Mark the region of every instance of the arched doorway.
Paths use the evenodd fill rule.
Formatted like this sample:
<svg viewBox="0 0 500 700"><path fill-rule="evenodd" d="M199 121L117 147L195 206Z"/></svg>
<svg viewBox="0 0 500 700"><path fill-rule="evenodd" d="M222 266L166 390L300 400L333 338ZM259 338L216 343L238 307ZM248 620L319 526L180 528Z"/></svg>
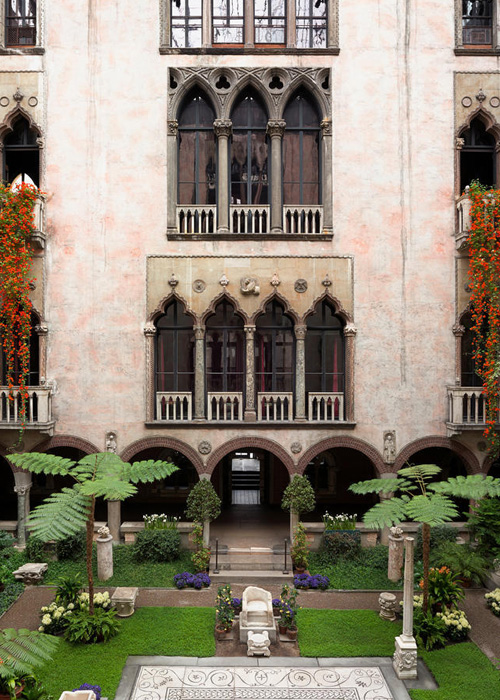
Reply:
<svg viewBox="0 0 500 700"><path fill-rule="evenodd" d="M149 483L137 484L137 493L123 502L121 508L121 521L143 521L143 516L155 513L161 513L185 519L186 499L191 489L198 480L198 475L195 468L187 457L175 449L164 447L151 447L137 453L127 460L132 463L145 460L161 460L175 464L179 469L166 479Z"/></svg>
<svg viewBox="0 0 500 700"><path fill-rule="evenodd" d="M1 520L10 520L17 521L17 496L14 490L14 476L11 468L6 459L0 456L0 506Z"/></svg>
<svg viewBox="0 0 500 700"><path fill-rule="evenodd" d="M289 482L289 474L281 460L269 451L261 448L242 447L227 454L219 461L212 473L212 483L222 502L222 511L220 516L211 526L211 537L230 547L272 547L281 543L289 534L289 515L280 508L283 492Z"/></svg>

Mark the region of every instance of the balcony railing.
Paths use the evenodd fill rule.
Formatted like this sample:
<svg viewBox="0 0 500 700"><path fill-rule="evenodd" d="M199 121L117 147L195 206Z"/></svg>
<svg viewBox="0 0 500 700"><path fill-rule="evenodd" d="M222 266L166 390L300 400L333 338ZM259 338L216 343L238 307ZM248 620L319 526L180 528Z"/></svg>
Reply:
<svg viewBox="0 0 500 700"><path fill-rule="evenodd" d="M323 230L323 206L286 205L283 210L283 228L285 233L292 234L321 234Z"/></svg>
<svg viewBox="0 0 500 700"><path fill-rule="evenodd" d="M308 393L308 421L344 421L344 394L339 392L321 392L319 393Z"/></svg>
<svg viewBox="0 0 500 700"><path fill-rule="evenodd" d="M241 234L268 233L270 225L270 206L252 206L230 205L230 227L232 233Z"/></svg>
<svg viewBox="0 0 500 700"><path fill-rule="evenodd" d="M457 201L457 227L455 236L457 249L463 249L466 245L470 234L471 224L471 210L472 204L469 195L469 188L468 185L465 189L464 193ZM491 202L491 194L486 193L484 201L485 205ZM490 201L488 203L488 197Z"/></svg>
<svg viewBox="0 0 500 700"><path fill-rule="evenodd" d="M243 418L243 394L240 392L209 392L207 396L207 417L209 421L241 421Z"/></svg>
<svg viewBox="0 0 500 700"><path fill-rule="evenodd" d="M481 387L462 387L450 386L448 389L448 399L449 419L447 424L450 434L456 434L468 429L484 429L486 426L486 395Z"/></svg>
<svg viewBox="0 0 500 700"><path fill-rule="evenodd" d="M191 392L157 392L156 397L156 419L160 421L192 421L192 396Z"/></svg>
<svg viewBox="0 0 500 700"><path fill-rule="evenodd" d="M27 428L32 427L46 427L50 424L53 424L52 416L51 403L52 396L50 387L41 386L27 388L28 397L26 400L26 413L25 424ZM14 387L10 395L8 387L0 387L0 428L15 428L21 424L20 412L22 407L21 396L19 389Z"/></svg>
<svg viewBox="0 0 500 700"><path fill-rule="evenodd" d="M260 421L266 421L270 422L279 421L293 421L293 392L259 392L257 403L257 419Z"/></svg>
<svg viewBox="0 0 500 700"><path fill-rule="evenodd" d="M216 230L216 206L177 206L177 227L179 233L188 234L201 234L214 233Z"/></svg>

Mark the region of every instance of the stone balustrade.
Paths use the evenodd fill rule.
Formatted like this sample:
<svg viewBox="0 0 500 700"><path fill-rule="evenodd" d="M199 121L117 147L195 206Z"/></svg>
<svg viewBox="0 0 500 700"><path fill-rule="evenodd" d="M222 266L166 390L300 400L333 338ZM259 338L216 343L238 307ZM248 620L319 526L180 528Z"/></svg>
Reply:
<svg viewBox="0 0 500 700"><path fill-rule="evenodd" d="M44 386L26 387L28 397L26 400L26 416L25 421L26 427L43 425L47 426L53 424L51 403L52 399L52 392L50 387ZM21 410L21 395L18 387L14 387L11 393L8 388L4 386L0 388L0 428L15 428L21 424L20 412Z"/></svg>
<svg viewBox="0 0 500 700"><path fill-rule="evenodd" d="M295 205L286 205L283 209L283 228L285 233L290 234L321 234L323 231L323 207L318 205L313 206Z"/></svg>
<svg viewBox="0 0 500 700"><path fill-rule="evenodd" d="M448 386L448 411L449 413L447 425L449 436L460 433L464 430L484 430L486 423L486 395L481 387L466 387ZM497 414L497 423L499 422Z"/></svg>
<svg viewBox="0 0 500 700"><path fill-rule="evenodd" d="M217 210L216 206L201 205L195 206L184 205L177 207L177 227L179 233L190 234L201 234L214 233L216 229L216 214Z"/></svg>
<svg viewBox="0 0 500 700"><path fill-rule="evenodd" d="M341 392L309 392L308 397L308 421L344 421L344 394Z"/></svg>
<svg viewBox="0 0 500 700"><path fill-rule="evenodd" d="M231 232L237 234L266 233L269 231L270 219L270 206L252 206L230 205L230 224Z"/></svg>
<svg viewBox="0 0 500 700"><path fill-rule="evenodd" d="M160 421L192 421L192 392L156 392L156 419Z"/></svg>
<svg viewBox="0 0 500 700"><path fill-rule="evenodd" d="M240 392L209 392L207 396L207 417L209 421L243 421L243 394Z"/></svg>
<svg viewBox="0 0 500 700"><path fill-rule="evenodd" d="M293 392L259 392L257 402L257 417L259 421L265 421L269 422L280 421L293 421Z"/></svg>

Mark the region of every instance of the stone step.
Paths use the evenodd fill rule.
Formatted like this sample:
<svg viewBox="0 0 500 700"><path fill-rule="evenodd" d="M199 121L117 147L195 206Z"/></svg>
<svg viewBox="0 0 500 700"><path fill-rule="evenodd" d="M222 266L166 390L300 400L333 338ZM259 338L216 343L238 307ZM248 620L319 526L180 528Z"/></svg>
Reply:
<svg viewBox="0 0 500 700"><path fill-rule="evenodd" d="M239 570L235 569L227 570L220 570L220 574L214 574L211 566L209 575L213 583L219 585L226 583L234 584L239 583L246 585L254 584L258 586L288 583L293 583L293 576L291 570L289 574L285 575L281 571L275 570Z"/></svg>
<svg viewBox="0 0 500 700"><path fill-rule="evenodd" d="M219 547L218 566L220 570L241 570L256 571L265 570L282 571L284 564L284 549L282 546L270 547L259 547L251 546L249 547L231 547L223 548ZM211 567L215 568L215 553L213 553L211 559ZM289 555L287 557L287 563L291 568L291 561Z"/></svg>

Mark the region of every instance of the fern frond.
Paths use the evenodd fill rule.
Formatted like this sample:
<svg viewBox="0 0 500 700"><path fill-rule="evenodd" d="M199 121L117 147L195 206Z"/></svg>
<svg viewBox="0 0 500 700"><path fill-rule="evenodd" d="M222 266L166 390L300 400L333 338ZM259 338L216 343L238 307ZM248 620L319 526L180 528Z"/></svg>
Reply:
<svg viewBox="0 0 500 700"><path fill-rule="evenodd" d="M445 482L439 482L428 487L436 492L453 496L478 500L487 496L491 497L500 496L500 479L489 476L484 476L480 474L452 477Z"/></svg>
<svg viewBox="0 0 500 700"><path fill-rule="evenodd" d="M407 519L407 506L409 499L408 495L399 497L393 497L374 505L363 517L363 521L366 525L381 528L385 526L391 526L401 522Z"/></svg>
<svg viewBox="0 0 500 700"><path fill-rule="evenodd" d="M30 515L29 522L33 534L44 541L53 539L59 540L78 533L86 524L90 511L91 504L88 496L81 493L79 489L64 487L60 492L52 494L39 506L34 509Z"/></svg>
<svg viewBox="0 0 500 700"><path fill-rule="evenodd" d="M33 670L42 665L52 657L59 642L58 638L35 631L23 629L17 630L9 628L0 631L0 659L4 662L0 664L0 678L7 679L19 675L32 674Z"/></svg>
<svg viewBox="0 0 500 700"><path fill-rule="evenodd" d="M394 478L380 479L382 478L371 479L356 483L349 486L349 490L359 494L376 493L391 493L400 490L405 490L412 487L412 482L395 477Z"/></svg>
<svg viewBox="0 0 500 700"><path fill-rule="evenodd" d="M7 458L13 465L27 470L33 473L37 473L61 475L69 475L75 463L73 460L46 453L39 453L33 452L29 453L7 455Z"/></svg>
<svg viewBox="0 0 500 700"><path fill-rule="evenodd" d="M420 465L413 465L399 469L398 474L404 477L407 477L414 480L416 479L425 481L441 473L442 469L438 466L433 464L422 464Z"/></svg>
<svg viewBox="0 0 500 700"><path fill-rule="evenodd" d="M179 469L174 464L163 461L145 460L132 464L124 463L122 469L122 476L133 483L140 483L151 482L166 478Z"/></svg>
<svg viewBox="0 0 500 700"><path fill-rule="evenodd" d="M458 511L457 507L450 498L444 495L435 493L425 495L419 495L414 497L408 502L406 510L411 519L415 521L427 524L431 526L443 524L449 522L458 515Z"/></svg>
<svg viewBox="0 0 500 700"><path fill-rule="evenodd" d="M90 480L80 485L80 492L88 496L101 496L108 500L123 500L130 496L134 495L137 491L137 487L115 475L107 475L92 481Z"/></svg>

